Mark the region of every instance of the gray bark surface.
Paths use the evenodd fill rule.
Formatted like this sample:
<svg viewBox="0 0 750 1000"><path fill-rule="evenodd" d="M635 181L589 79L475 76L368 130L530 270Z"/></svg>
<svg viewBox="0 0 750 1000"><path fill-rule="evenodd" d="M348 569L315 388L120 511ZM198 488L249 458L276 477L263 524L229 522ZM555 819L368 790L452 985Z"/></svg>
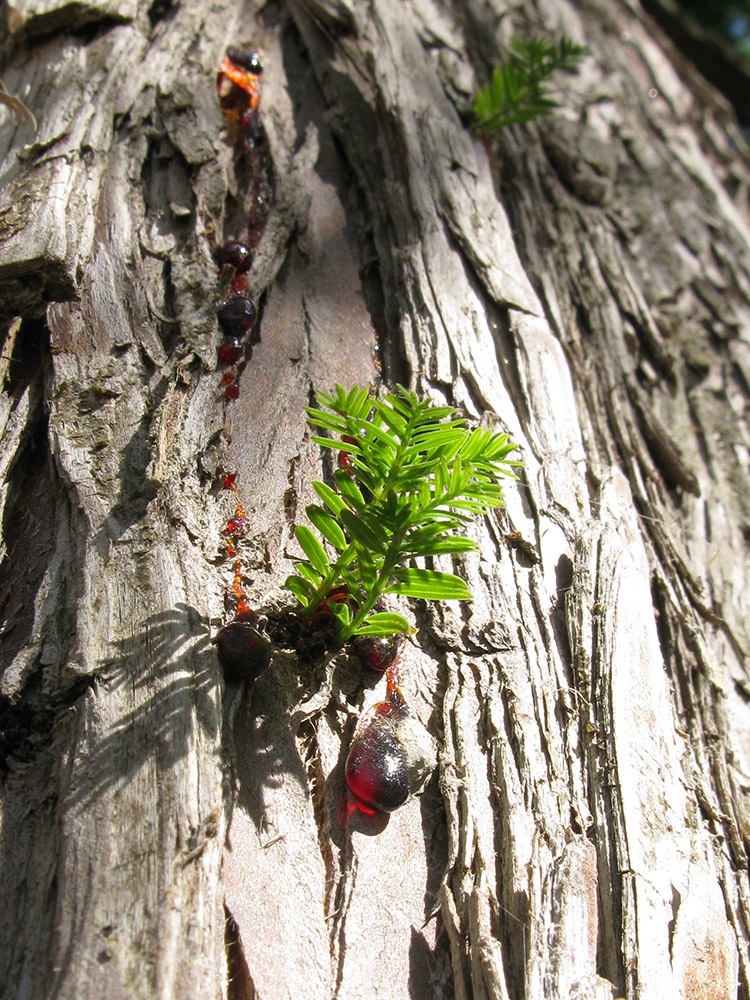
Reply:
<svg viewBox="0 0 750 1000"><path fill-rule="evenodd" d="M750 233L747 150L724 103L665 40L634 0L540 0L509 10L500 0L334 0L158 5L20 0L10 4L2 83L35 115L39 129L0 106L0 301L4 323L0 396L0 998L259 998L456 998L750 998L750 670ZM377 382L376 345L386 385L401 382L518 441L524 466L503 510L471 526L479 553L442 565L467 577L472 604L403 605L417 631L406 652L403 694L440 749L428 787L386 820L350 810L342 769L358 717L384 693L347 652L315 664L278 645L269 670L248 690L224 682L210 638L233 615L224 528L235 501L218 483L233 468L251 528L239 544L251 603L265 616L292 608L281 587L298 549L293 536L325 465L302 412L316 390ZM273 166L274 205L249 280L260 307L260 339L242 370L238 402L225 404L218 365L216 245L241 234L251 192L225 134L214 81L225 48L244 41L265 61L261 109ZM474 91L486 82L513 32L563 34L591 48L579 75L564 79L555 115L482 141L466 125Z"/></svg>

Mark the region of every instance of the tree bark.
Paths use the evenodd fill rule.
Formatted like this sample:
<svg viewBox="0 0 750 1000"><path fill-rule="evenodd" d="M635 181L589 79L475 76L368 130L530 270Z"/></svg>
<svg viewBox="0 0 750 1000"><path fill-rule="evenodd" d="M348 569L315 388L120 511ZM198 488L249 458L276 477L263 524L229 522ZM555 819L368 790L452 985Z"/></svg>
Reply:
<svg viewBox="0 0 750 1000"><path fill-rule="evenodd" d="M747 149L725 104L665 40L635 0L539 0L511 10L499 0L299 0L175 5L18 0L10 5L2 81L37 117L36 135L7 108L0 123L0 279L5 326L0 401L1 673L0 994L4 998L422 998L749 998L750 648L750 242ZM474 602L405 608L417 630L405 658L404 696L440 746L437 770L424 791L386 819L351 810L342 771L357 719L383 692L346 650L323 662L276 641L270 669L250 688L224 681L210 638L234 614L224 528L235 501L219 482L232 469L251 528L238 544L251 602L268 628L293 610L281 587L297 551L294 533L326 464L306 429L304 409L315 391L381 380L405 384L518 441L524 465L502 511L471 527L480 552L442 565L467 577ZM226 403L218 357L216 246L241 234L254 191L222 123L214 82L225 48L248 42L263 56L262 119L272 165L273 207L248 279L260 313L260 337L240 372L240 399ZM483 141L467 127L471 101L515 33L565 35L591 49L578 76L565 78L554 115Z"/></svg>

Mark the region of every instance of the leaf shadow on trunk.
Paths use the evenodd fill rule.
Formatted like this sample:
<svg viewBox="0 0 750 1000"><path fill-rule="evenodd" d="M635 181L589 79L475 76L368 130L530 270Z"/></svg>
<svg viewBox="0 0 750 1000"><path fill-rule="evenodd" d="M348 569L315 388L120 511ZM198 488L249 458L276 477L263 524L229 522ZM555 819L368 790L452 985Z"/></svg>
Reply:
<svg viewBox="0 0 750 1000"><path fill-rule="evenodd" d="M157 784L173 772L173 768L192 754L197 737L219 740L220 728L219 668L210 642L209 621L191 606L179 602L173 609L151 615L142 630L114 644L119 654L104 663L93 688L86 693L79 708L78 744L70 775L70 805L88 806L114 788L122 789L134 779L145 766L151 765Z"/></svg>

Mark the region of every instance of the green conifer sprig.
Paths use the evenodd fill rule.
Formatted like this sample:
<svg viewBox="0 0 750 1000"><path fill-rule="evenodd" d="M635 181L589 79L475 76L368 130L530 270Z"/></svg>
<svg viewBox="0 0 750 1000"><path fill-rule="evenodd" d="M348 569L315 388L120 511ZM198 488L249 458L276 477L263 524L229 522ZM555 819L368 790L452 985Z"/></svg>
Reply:
<svg viewBox="0 0 750 1000"><path fill-rule="evenodd" d="M554 72L576 73L582 58L590 52L587 48L576 44L563 35L556 43L540 37L525 38L517 37L511 41L508 58L494 70L491 84L477 93L473 107L475 128L485 133L494 132L509 125L525 122L550 113L560 103L548 96L545 84Z"/></svg>
<svg viewBox="0 0 750 1000"><path fill-rule="evenodd" d="M407 565L415 558L475 551L475 542L451 532L504 502L500 478L515 477L511 467L523 464L507 458L516 446L505 435L478 428L470 431L452 407L436 406L399 386L396 391L374 399L367 388L355 387L348 392L338 385L334 394L318 393L315 407L307 408L309 424L329 434L312 438L323 447L347 453L350 471L339 469L333 474L337 490L320 481L312 484L321 503L306 507L308 518L333 553L331 557L313 529L299 525L295 535L307 559L296 564L285 585L311 617L335 588L345 586L353 601L328 601L327 606L336 619L338 637L342 642L354 635L408 634L409 626L404 616L375 609L379 598L388 593L429 600L471 599L465 580L455 575Z"/></svg>

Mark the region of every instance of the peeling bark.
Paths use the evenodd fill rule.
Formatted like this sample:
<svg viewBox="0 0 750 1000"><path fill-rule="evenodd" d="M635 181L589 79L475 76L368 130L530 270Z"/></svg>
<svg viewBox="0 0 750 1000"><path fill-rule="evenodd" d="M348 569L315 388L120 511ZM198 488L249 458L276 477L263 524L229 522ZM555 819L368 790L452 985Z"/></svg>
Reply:
<svg viewBox="0 0 750 1000"><path fill-rule="evenodd" d="M296 0L238 5L15 2L10 10L2 83L36 116L37 130L0 105L0 277L3 324L0 466L0 747L1 997L319 998L748 998L750 794L749 547L750 245L747 152L724 103L668 45L635 0L540 0L507 13L500 0ZM472 604L404 607L418 630L408 650L403 694L439 744L439 764L424 793L387 818L350 810L342 770L357 719L383 692L346 651L321 662L277 642L270 669L248 690L223 680L210 639L231 616L232 568L222 532L234 504L218 481L231 468L252 527L240 544L250 598L268 628L290 605L281 590L324 458L306 430L303 408L317 389L378 381L377 347L385 384L403 383L518 441L525 465L502 511L472 526L478 554L443 564L467 577ZM249 277L261 333L240 373L240 400L225 406L217 363L215 247L240 232L252 195L217 108L214 76L226 46L247 39L264 57L262 114L273 171L274 205ZM514 31L563 33L592 50L552 117L506 130L485 144L466 127L472 99Z"/></svg>

